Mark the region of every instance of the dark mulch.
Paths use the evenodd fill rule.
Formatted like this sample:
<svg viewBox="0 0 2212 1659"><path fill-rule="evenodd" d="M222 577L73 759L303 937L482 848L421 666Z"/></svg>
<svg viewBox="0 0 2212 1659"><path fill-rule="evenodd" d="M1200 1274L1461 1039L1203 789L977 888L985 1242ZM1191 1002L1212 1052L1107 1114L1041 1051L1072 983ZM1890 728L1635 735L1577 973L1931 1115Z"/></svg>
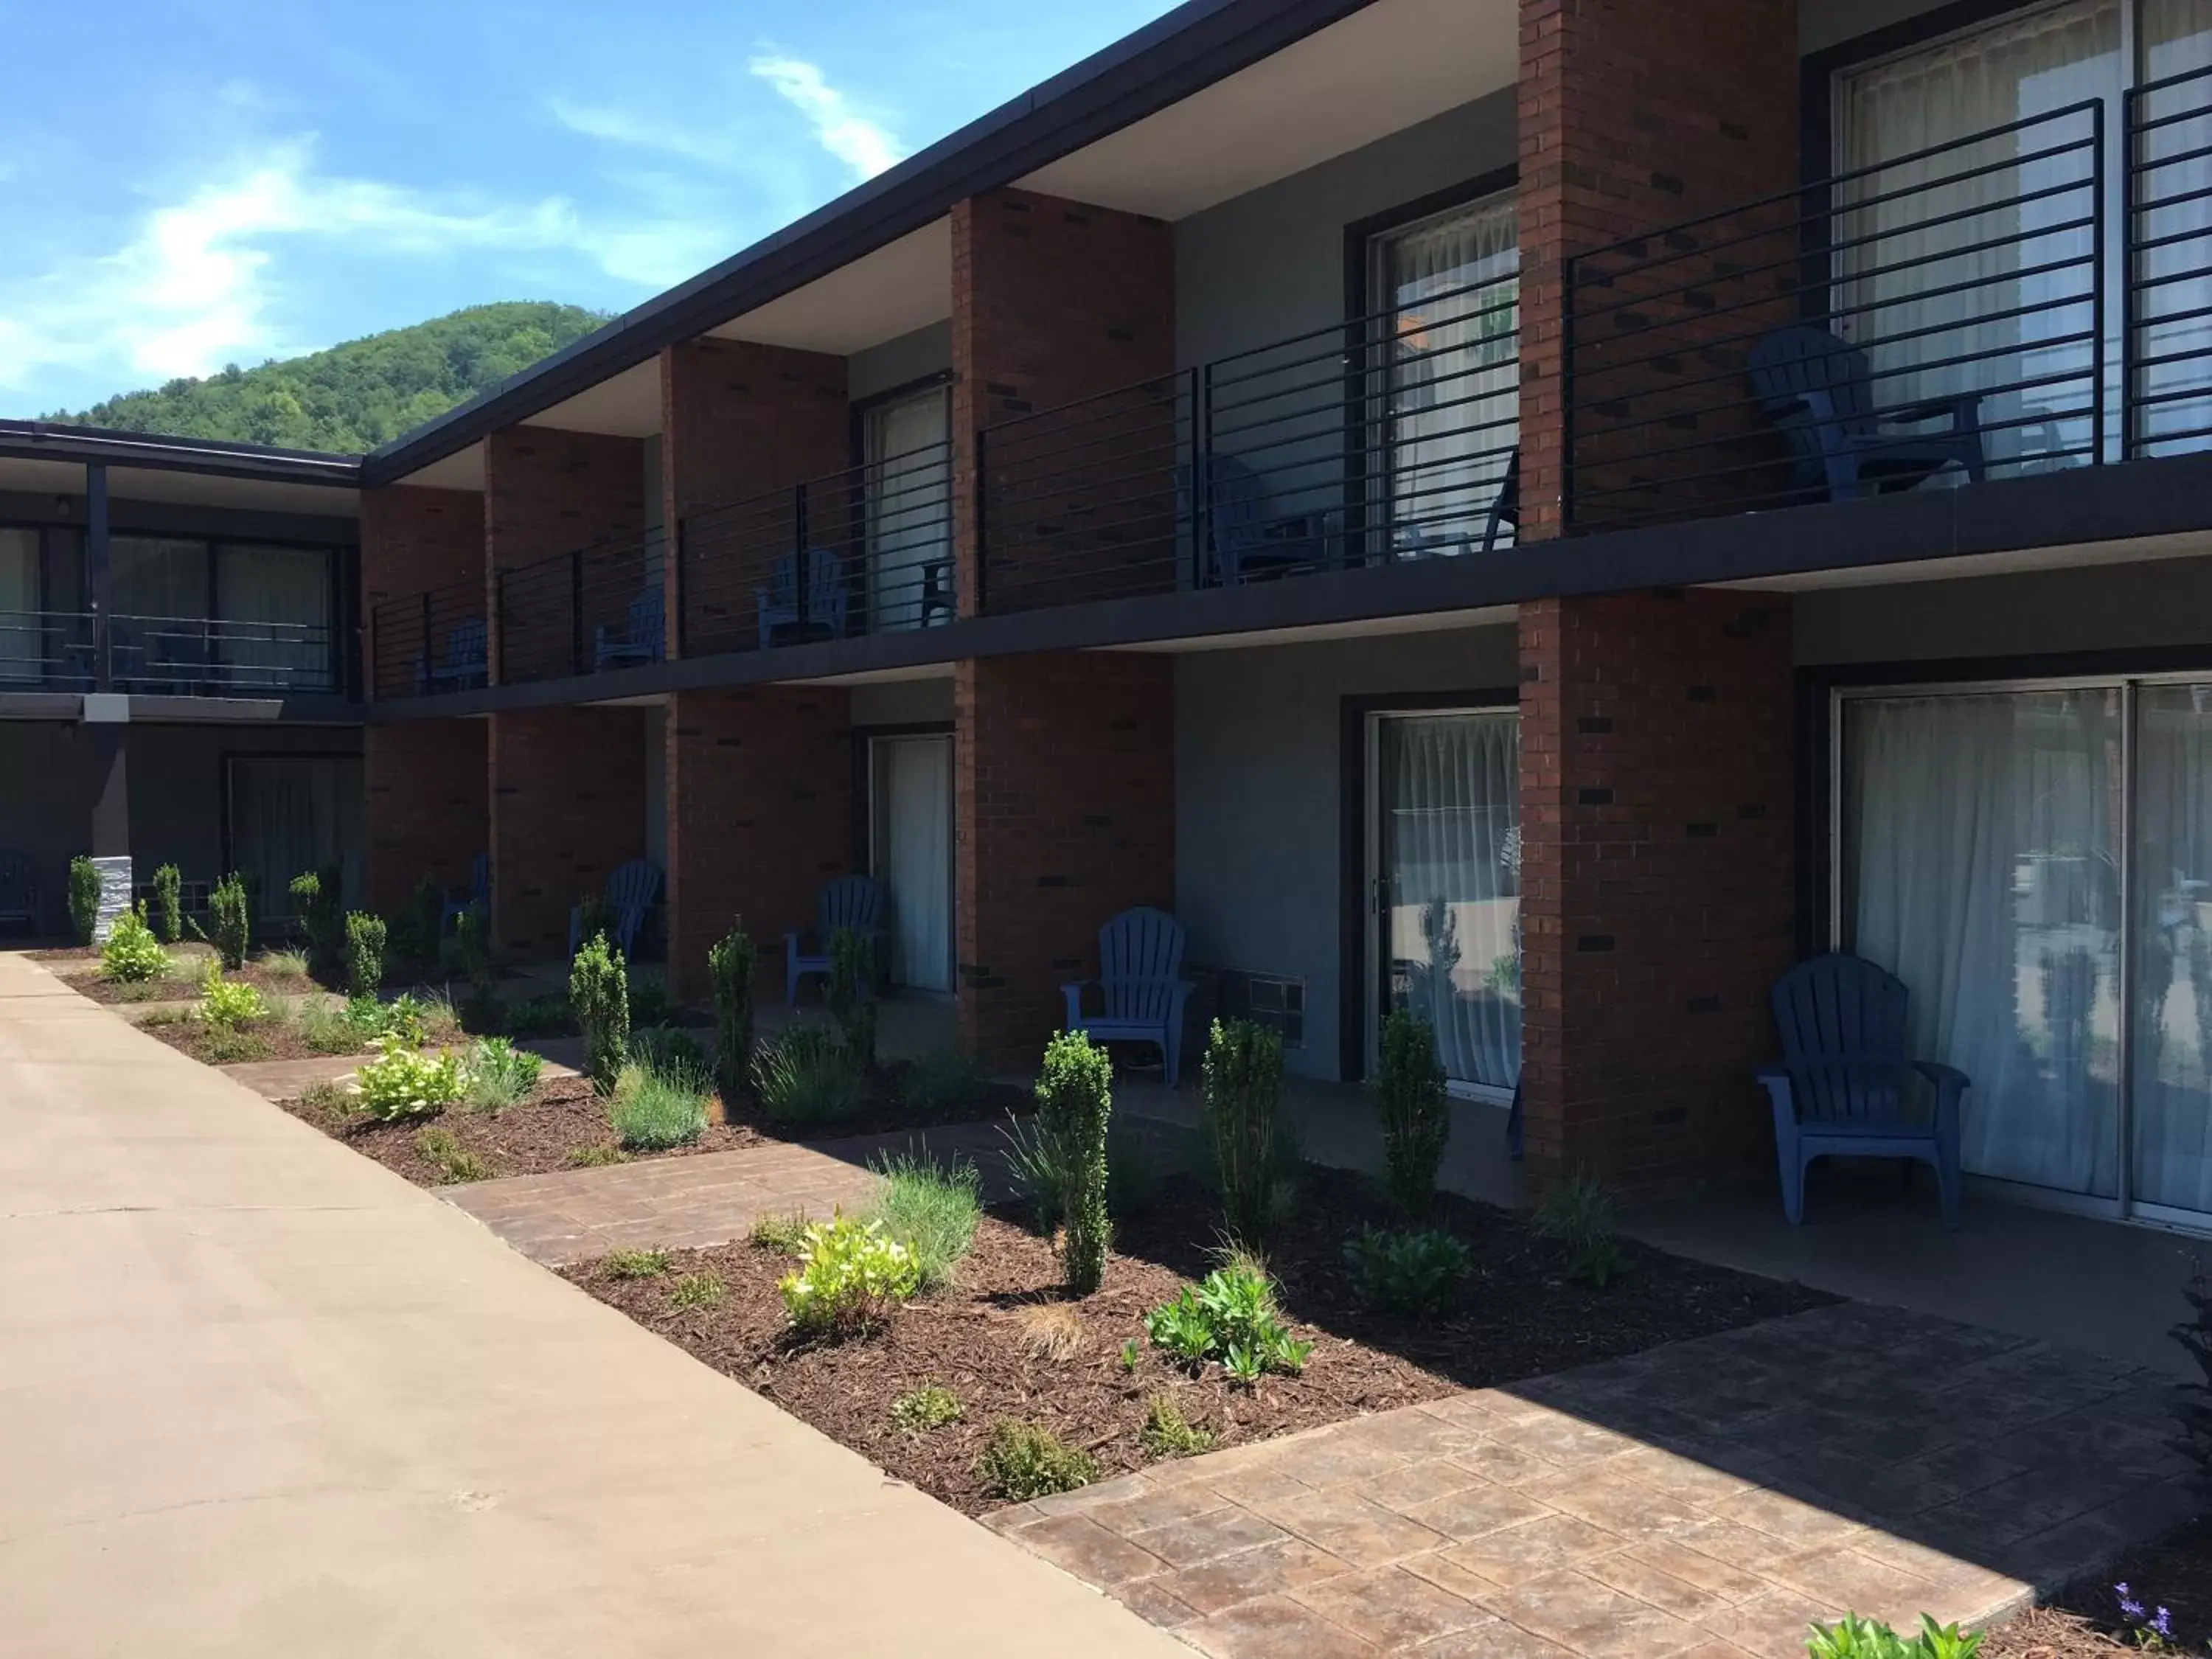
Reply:
<svg viewBox="0 0 2212 1659"><path fill-rule="evenodd" d="M187 973L130 983L112 981L96 974L71 976L69 981L81 994L106 1005L130 1004L149 1001L181 1001L198 999L204 966L196 959ZM240 970L227 971L224 978L234 982L251 983L272 994L291 997L323 994L325 988L310 978L296 975L277 975L251 962Z"/></svg>
<svg viewBox="0 0 2212 1659"><path fill-rule="evenodd" d="M255 1023L234 1034L223 1032L188 1017L139 1024L139 1029L203 1063L216 1066L276 1060L298 1060L325 1056L329 1051L309 1046L295 1024L275 1019Z"/></svg>
<svg viewBox="0 0 2212 1659"><path fill-rule="evenodd" d="M1983 1659L2110 1659L2118 1653L2140 1651L2118 1606L2117 1584L2125 1583L2148 1611L2164 1605L2171 1613L2172 1647L2185 1655L2212 1650L2212 1518L2197 1522L2158 1544L2132 1552L2110 1569L2072 1586L2050 1606L2031 1611L1991 1629L1981 1650Z"/></svg>
<svg viewBox="0 0 2212 1659"><path fill-rule="evenodd" d="M902 1091L908 1068L903 1062L892 1062L869 1076L866 1095L856 1111L835 1119L794 1123L772 1121L747 1091L739 1093L726 1107L729 1121L749 1130L760 1140L806 1142L979 1121L999 1121L1035 1111L1035 1098L1030 1091L1003 1085L986 1085L974 1093L927 1109L908 1101Z"/></svg>
<svg viewBox="0 0 2212 1659"><path fill-rule="evenodd" d="M1001 1215L987 1216L957 1287L898 1310L878 1334L836 1346L793 1346L775 1285L790 1262L747 1244L676 1253L667 1279L617 1280L593 1263L566 1270L573 1281L901 1477L972 1515L997 1506L972 1469L993 1421L1005 1416L1040 1423L1096 1457L1109 1477L1148 1462L1139 1438L1149 1397L1164 1391L1223 1448L1746 1324L1832 1300L1814 1291L1687 1261L1626 1243L1632 1273L1601 1292L1566 1279L1559 1253L1510 1213L1461 1200L1446 1200L1435 1220L1468 1243L1480 1269L1455 1310L1421 1321L1377 1316L1357 1304L1340 1253L1346 1237L1382 1215L1368 1182L1340 1171L1310 1170L1300 1201L1270 1246L1286 1316L1316 1348L1303 1376L1269 1376L1251 1394L1229 1384L1217 1365L1192 1378L1146 1345L1142 1316L1212 1265L1205 1243L1216 1236L1219 1209L1202 1183L1171 1176L1139 1213L1123 1218L1103 1288L1079 1302L1062 1299L1057 1261L1046 1243ZM919 1436L892 1425L891 1401L931 1382L953 1389L966 1407L963 1422ZM1065 1359L1035 1357L1024 1348L1024 1315L1056 1304L1080 1322L1081 1349ZM677 1274L714 1272L730 1293L713 1309L672 1310L666 1286ZM1139 1345L1133 1371L1121 1357L1129 1340Z"/></svg>

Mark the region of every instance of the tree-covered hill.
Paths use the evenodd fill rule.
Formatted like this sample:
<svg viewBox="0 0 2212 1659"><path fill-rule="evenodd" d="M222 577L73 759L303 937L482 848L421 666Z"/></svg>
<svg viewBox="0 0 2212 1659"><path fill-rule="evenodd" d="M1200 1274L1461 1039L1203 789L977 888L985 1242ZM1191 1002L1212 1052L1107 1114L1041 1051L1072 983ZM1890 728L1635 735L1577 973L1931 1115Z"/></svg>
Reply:
<svg viewBox="0 0 2212 1659"><path fill-rule="evenodd" d="M429 321L372 336L301 357L243 370L234 364L206 379L178 379L157 389L120 394L77 413L58 413L47 418L111 428L343 453L370 450L537 362L608 320L607 314L552 302L502 302L469 307Z"/></svg>

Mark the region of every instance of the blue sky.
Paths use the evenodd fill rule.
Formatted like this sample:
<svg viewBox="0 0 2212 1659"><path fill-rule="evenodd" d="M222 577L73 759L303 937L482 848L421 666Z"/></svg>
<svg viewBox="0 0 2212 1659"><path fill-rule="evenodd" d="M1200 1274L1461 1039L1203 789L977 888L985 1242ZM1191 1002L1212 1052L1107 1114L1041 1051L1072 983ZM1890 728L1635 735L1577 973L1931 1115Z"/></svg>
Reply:
<svg viewBox="0 0 2212 1659"><path fill-rule="evenodd" d="M10 67L0 121L0 416L32 416L184 375L287 356L485 301L541 297L620 310L690 275L1169 9L1168 0L660 0L625 5L605 0L381 0L371 6L315 0L113 0L94 7L0 0Z"/></svg>

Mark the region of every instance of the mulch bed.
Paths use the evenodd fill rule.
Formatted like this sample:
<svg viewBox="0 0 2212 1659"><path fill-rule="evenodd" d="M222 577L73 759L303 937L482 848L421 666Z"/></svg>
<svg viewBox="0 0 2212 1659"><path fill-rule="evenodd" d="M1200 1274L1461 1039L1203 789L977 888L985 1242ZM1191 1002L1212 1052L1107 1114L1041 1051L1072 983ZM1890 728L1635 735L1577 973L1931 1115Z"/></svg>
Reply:
<svg viewBox="0 0 2212 1659"><path fill-rule="evenodd" d="M2111 1659L2117 1654L2140 1652L2118 1607L2117 1584L2125 1583L2147 1610L2166 1606L2171 1615L2171 1648L2185 1655L2212 1649L2212 1519L2200 1521L2155 1545L2132 1552L2108 1570L2073 1585L2050 1607L2039 1607L1991 1629L1981 1650L1982 1659Z"/></svg>
<svg viewBox="0 0 2212 1659"><path fill-rule="evenodd" d="M971 1515L1000 1506L972 1468L994 1421L1006 1416L1041 1424L1097 1458L1107 1477L1146 1463L1139 1437L1149 1397L1164 1391L1223 1448L1722 1330L1832 1301L1821 1293L1682 1260L1623 1240L1632 1272L1601 1291L1567 1279L1559 1251L1507 1212L1449 1197L1433 1222L1462 1237L1474 1255L1478 1273L1455 1311L1420 1320L1376 1315L1357 1302L1340 1253L1346 1237L1386 1217L1368 1182L1344 1171L1308 1170L1298 1202L1270 1244L1285 1316L1316 1347L1301 1377L1268 1376L1251 1393L1230 1384L1218 1364L1192 1378L1146 1343L1142 1316L1212 1265L1206 1244L1218 1235L1219 1206L1201 1182L1171 1176L1139 1213L1122 1219L1102 1289L1077 1302L1062 1298L1059 1266L1048 1243L1001 1213L986 1216L955 1287L900 1309L877 1334L838 1345L794 1345L775 1286L790 1261L747 1243L673 1253L669 1275L655 1279L616 1279L598 1262L564 1270L572 1281L908 1481ZM966 1407L963 1421L920 1435L896 1429L889 1413L896 1398L933 1382L954 1389ZM1081 1326L1080 1350L1063 1359L1036 1357L1024 1346L1024 1316L1054 1304L1073 1313ZM677 1275L715 1273L729 1291L715 1308L673 1310L667 1287ZM1138 1343L1135 1370L1124 1365L1123 1344Z"/></svg>
<svg viewBox="0 0 2212 1659"><path fill-rule="evenodd" d="M196 963L192 972L142 981L125 982L110 981L96 974L70 976L68 982L80 994L97 1002L110 1005L127 1005L149 1001L185 1001L198 1000L203 969ZM310 978L298 975L276 975L251 963L240 969L224 973L228 981L253 984L269 994L290 998L325 994L328 989Z"/></svg>
<svg viewBox="0 0 2212 1659"><path fill-rule="evenodd" d="M204 1022L188 1018L149 1024L139 1023L138 1029L204 1064L218 1065L329 1057L327 1050L310 1047L295 1024L272 1019L250 1025L240 1034L253 1040L255 1052L210 1051L210 1042L222 1040ZM362 1058L369 1056L365 1044L361 1051Z"/></svg>

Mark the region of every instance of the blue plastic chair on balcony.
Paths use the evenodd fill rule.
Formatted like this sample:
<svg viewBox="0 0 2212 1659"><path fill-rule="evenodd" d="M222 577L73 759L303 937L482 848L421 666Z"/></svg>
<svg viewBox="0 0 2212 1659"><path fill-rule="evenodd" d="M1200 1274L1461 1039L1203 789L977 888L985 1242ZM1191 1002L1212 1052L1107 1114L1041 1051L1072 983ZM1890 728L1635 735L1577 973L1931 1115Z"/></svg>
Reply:
<svg viewBox="0 0 2212 1659"><path fill-rule="evenodd" d="M1176 1087L1186 1006L1194 983L1181 977L1186 937L1184 928L1170 915L1152 907L1139 907L1112 918L1099 933L1099 978L1061 986L1066 1009L1066 1030L1087 1032L1094 1040L1151 1042L1161 1048L1165 1084ZM1100 1012L1085 1012L1085 994L1095 987L1099 993Z"/></svg>
<svg viewBox="0 0 2212 1659"><path fill-rule="evenodd" d="M470 879L465 891L457 894L450 890L440 915L439 931L441 939L459 916L472 908L480 908L488 919L490 882L490 868L488 853L478 853L471 861Z"/></svg>
<svg viewBox="0 0 2212 1659"><path fill-rule="evenodd" d="M1911 489L1954 462L1977 483L1986 477L1978 392L1953 394L1880 410L1873 404L1871 368L1867 356L1823 327L1798 325L1776 331L1762 338L1749 352L1749 376L1766 415L1786 435L1793 452L1793 483L1802 494L1837 501ZM1895 426L1947 420L1948 429L1922 433L1898 432Z"/></svg>
<svg viewBox="0 0 2212 1659"><path fill-rule="evenodd" d="M882 925L884 891L878 882L866 876L850 875L827 883L818 892L813 951L805 949L809 935L797 930L786 933L787 1001L795 1006L801 979L809 975L828 975L831 970L830 942L837 929L845 928L871 937L878 983L888 967L886 932Z"/></svg>
<svg viewBox="0 0 2212 1659"><path fill-rule="evenodd" d="M1805 1171L1814 1160L1826 1155L1904 1158L1930 1164L1936 1170L1942 1217L1948 1228L1960 1224L1961 1101L1970 1079L1952 1066L1906 1059L1908 994L1903 983L1881 968L1855 956L1832 952L1803 962L1777 982L1771 997L1785 1059L1755 1073L1772 1103L1784 1215L1792 1226L1802 1223ZM1936 1090L1932 1118L1907 1103L1907 1083L1916 1073Z"/></svg>
<svg viewBox="0 0 2212 1659"><path fill-rule="evenodd" d="M1247 463L1235 455L1210 452L1204 459L1206 493L1205 503L1207 569L1213 581L1225 587L1299 568L1315 568L1327 562L1327 539L1314 514L1269 515L1261 481ZM1186 523L1194 522L1190 467L1185 464L1176 470L1179 515Z"/></svg>
<svg viewBox="0 0 2212 1659"><path fill-rule="evenodd" d="M605 896L616 914L612 943L627 957L634 953L636 938L647 910L659 900L664 878L659 866L650 859L629 861L617 867L609 878ZM568 953L572 960L584 942L580 937L584 906L580 903L572 908L568 933Z"/></svg>
<svg viewBox="0 0 2212 1659"><path fill-rule="evenodd" d="M642 590L629 604L626 624L617 627L600 623L594 632L594 672L628 664L652 664L663 660L665 646L665 596L660 586L653 586Z"/></svg>
<svg viewBox="0 0 2212 1659"><path fill-rule="evenodd" d="M432 690L457 690L476 689L484 683L488 671L488 631L484 620L474 617L457 623L446 636L442 658L434 660L427 654L417 661L417 693L427 694Z"/></svg>
<svg viewBox="0 0 2212 1659"><path fill-rule="evenodd" d="M19 924L27 931L35 934L40 927L40 898L33 861L26 852L0 850L0 924Z"/></svg>
<svg viewBox="0 0 2212 1659"><path fill-rule="evenodd" d="M806 576L804 613L799 605L799 553L781 556L771 567L769 585L757 588L759 647L843 637L846 623L847 594L838 559L829 549L811 548L805 550Z"/></svg>

